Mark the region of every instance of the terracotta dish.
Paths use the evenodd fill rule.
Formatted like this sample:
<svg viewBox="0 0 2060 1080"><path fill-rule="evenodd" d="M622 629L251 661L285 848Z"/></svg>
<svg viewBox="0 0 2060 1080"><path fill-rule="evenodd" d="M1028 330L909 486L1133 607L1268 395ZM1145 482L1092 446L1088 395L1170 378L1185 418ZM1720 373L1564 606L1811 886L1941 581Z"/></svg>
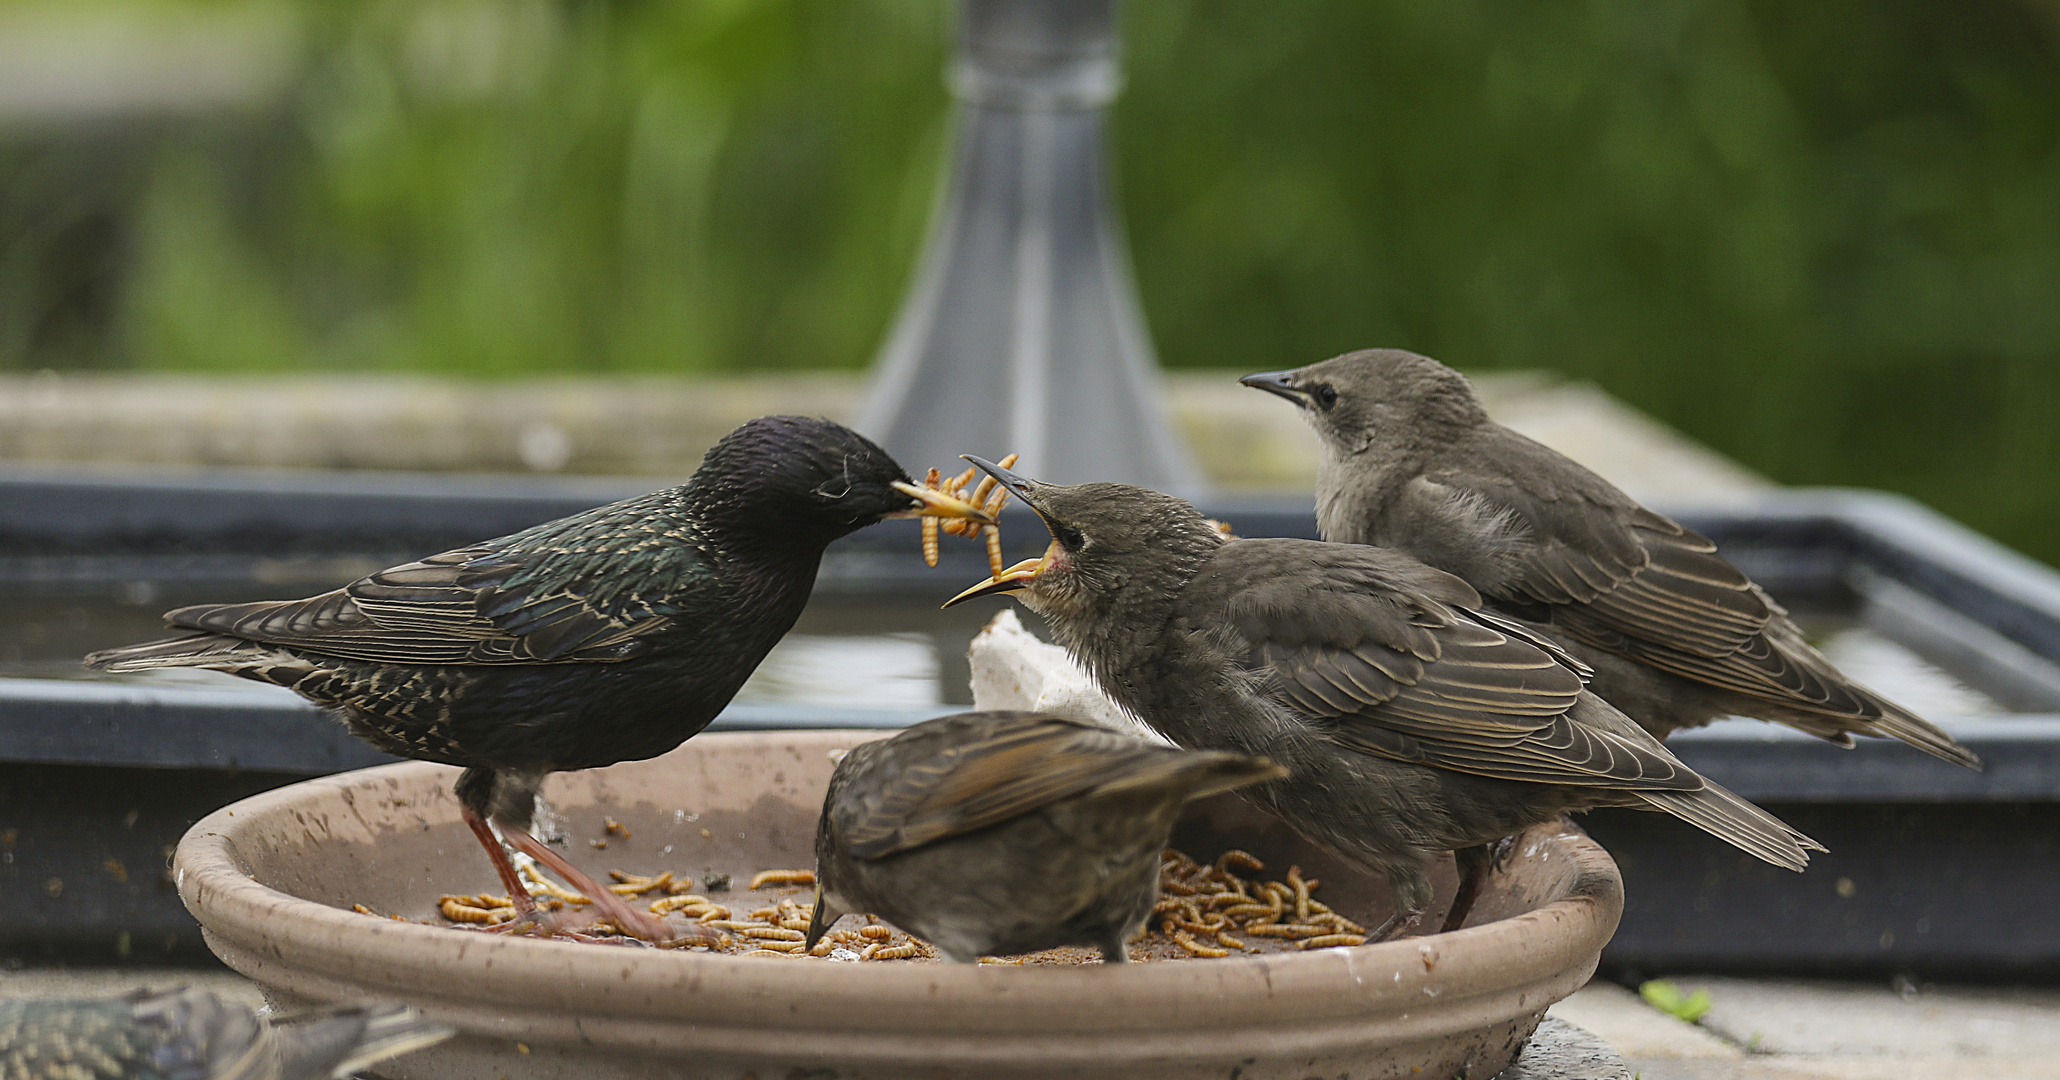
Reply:
<svg viewBox="0 0 2060 1080"><path fill-rule="evenodd" d="M448 767L408 762L310 781L249 798L204 818L182 840L174 867L179 889L215 952L285 1005L377 999L404 1002L460 1029L459 1038L380 1067L385 1077L454 1080L543 1077L1130 1077L1490 1077L1513 1059L1545 1009L1587 980L1622 911L1621 880L1608 855L1576 830L1537 829L1520 840L1466 930L1369 946L1258 956L1137 963L1015 966L742 957L491 935L358 914L351 906L430 921L440 894L490 891L494 877L459 819ZM564 823L567 856L590 873L729 873L740 890L757 869L809 866L814 823L832 766L829 754L879 733L809 731L702 735L659 759L551 777L545 793ZM1270 878L1298 863L1334 909L1368 926L1380 922L1383 885L1312 848L1231 796L1196 804L1174 844L1204 861L1234 845L1267 860Z"/></svg>

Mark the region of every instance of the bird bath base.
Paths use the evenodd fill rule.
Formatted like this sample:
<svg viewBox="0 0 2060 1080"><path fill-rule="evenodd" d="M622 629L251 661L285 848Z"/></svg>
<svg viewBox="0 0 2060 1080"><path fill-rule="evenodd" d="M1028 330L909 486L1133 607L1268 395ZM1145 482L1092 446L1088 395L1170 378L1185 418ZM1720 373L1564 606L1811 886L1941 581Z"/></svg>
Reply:
<svg viewBox="0 0 2060 1080"><path fill-rule="evenodd" d="M174 875L212 950L284 1006L369 999L403 1001L459 1028L459 1038L381 1067L390 1078L671 1077L1388 1077L1492 1077L1514 1059L1546 1008L1586 982L1622 910L1621 881L1608 855L1578 831L1544 828L1527 835L1476 909L1476 925L1455 933L1362 947L1225 959L1032 967L742 957L486 935L357 914L350 907L426 918L442 893L471 891L492 879L449 794L455 769L407 762L309 781L248 798L199 821L178 848ZM550 778L545 794L565 822L567 856L587 870L731 872L740 886L755 869L807 866L831 752L877 736L862 731L707 734L658 759ZM1198 802L1174 839L1200 858L1237 845L1282 868L1298 862L1340 912L1372 924L1385 886L1343 866L1231 797ZM599 850L606 816L628 829Z"/></svg>

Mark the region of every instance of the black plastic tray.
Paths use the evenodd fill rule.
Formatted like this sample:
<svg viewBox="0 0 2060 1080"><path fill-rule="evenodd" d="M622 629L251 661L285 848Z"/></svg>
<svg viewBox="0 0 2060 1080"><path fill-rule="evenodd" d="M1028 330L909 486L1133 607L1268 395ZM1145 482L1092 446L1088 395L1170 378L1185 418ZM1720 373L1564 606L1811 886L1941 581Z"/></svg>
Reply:
<svg viewBox="0 0 2060 1080"><path fill-rule="evenodd" d="M1599 812L1585 822L1624 867L1630 904L1604 963L1624 973L1687 969L2037 977L2060 975L2060 921L2035 902L2060 873L2060 576L1903 499L1867 492L1797 489L1722 508L1670 507L1788 604L1845 612L2019 712L1951 727L1990 764L1978 774L1883 741L1844 752L1776 726L1738 721L1676 736L1673 746L1694 766L1823 840L1832 850L1802 876L1764 868L1657 815ZM192 958L198 939L162 875L165 853L186 825L223 802L282 782L387 761L291 694L0 678L0 954L126 950L126 956ZM156 476L17 471L0 477L0 590L67 593L149 582L201 587L268 579L293 560L402 560L651 489L660 481L233 472ZM944 567L929 571L914 556L914 523L894 521L834 546L817 585L818 604L933 605L985 572L973 545L947 546ZM941 711L732 706L717 728L894 727ZM1314 535L1314 520L1292 501L1227 503L1206 508L1245 535ZM1004 529L1013 559L1041 550L1044 532L1026 512L1013 508Z"/></svg>

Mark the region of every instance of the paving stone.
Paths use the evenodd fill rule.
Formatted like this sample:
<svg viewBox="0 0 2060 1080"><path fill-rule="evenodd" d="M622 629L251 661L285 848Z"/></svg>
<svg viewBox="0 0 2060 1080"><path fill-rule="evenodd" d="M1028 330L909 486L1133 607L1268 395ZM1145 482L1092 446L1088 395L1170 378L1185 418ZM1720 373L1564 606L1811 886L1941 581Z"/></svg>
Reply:
<svg viewBox="0 0 2060 1080"><path fill-rule="evenodd" d="M1564 1021L1548 1016L1537 1029L1516 1062L1497 1076L1495 1080L1632 1080L1632 1073L1622 1057L1606 1043L1592 1034Z"/></svg>
<svg viewBox="0 0 2060 1080"><path fill-rule="evenodd" d="M1928 1059L2041 1057L2049 1062L2048 1077L2060 1077L2060 990L1963 987L1915 986L1902 993L1890 985L1806 980L1716 978L1688 976L1671 978L1687 994L1706 989L1713 1003L1701 1026L1755 1052L1784 1055Z"/></svg>
<svg viewBox="0 0 2060 1080"><path fill-rule="evenodd" d="M1687 1058L1734 1059L1745 1056L1742 1050L1706 1030L1680 1020L1646 1004L1636 993L1612 983L1597 980L1551 1008L1547 1014L1597 1035L1626 1058L1655 1059Z"/></svg>
<svg viewBox="0 0 2060 1080"><path fill-rule="evenodd" d="M1637 1080L2053 1080L2060 1075L2060 1063L2041 1058L1977 1058L1817 1057L1756 1055L1736 1060L1627 1057L1626 1061Z"/></svg>

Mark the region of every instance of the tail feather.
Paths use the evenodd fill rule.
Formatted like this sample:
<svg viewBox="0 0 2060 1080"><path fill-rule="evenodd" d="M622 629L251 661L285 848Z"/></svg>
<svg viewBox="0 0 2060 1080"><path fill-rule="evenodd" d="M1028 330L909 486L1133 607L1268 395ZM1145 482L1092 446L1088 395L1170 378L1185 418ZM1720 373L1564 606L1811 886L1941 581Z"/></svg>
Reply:
<svg viewBox="0 0 2060 1080"><path fill-rule="evenodd" d="M1184 798L1191 800L1230 791L1254 783L1285 777L1289 771L1265 758L1218 751L1172 751L1155 749L1148 766L1136 769L1096 788L1095 795L1112 795L1135 791L1185 790Z"/></svg>
<svg viewBox="0 0 2060 1080"><path fill-rule="evenodd" d="M1983 766L1980 757L1932 723L1888 700L1861 688L1863 693L1877 703L1883 714L1882 718L1868 725L1864 733L1895 738L1934 757L1975 770L1981 770Z"/></svg>
<svg viewBox="0 0 2060 1080"><path fill-rule="evenodd" d="M277 1043L282 1080L316 1080L323 1077L347 1076L378 1062L441 1042L456 1032L450 1026L428 1020L414 1010L400 1005L374 1008L356 1008L321 1012L274 1021L273 1033Z"/></svg>
<svg viewBox="0 0 2060 1080"><path fill-rule="evenodd" d="M1193 774L1196 784L1188 795L1188 799L1196 799L1231 791L1251 784L1287 777L1289 770L1264 757L1252 757L1212 751L1208 756L1211 760L1196 767Z"/></svg>
<svg viewBox="0 0 2060 1080"><path fill-rule="evenodd" d="M1809 864L1809 851L1827 851L1821 844L1758 807L1714 783L1708 783L1699 791L1642 791L1638 796L1655 809L1669 813L1768 863L1800 872Z"/></svg>
<svg viewBox="0 0 2060 1080"><path fill-rule="evenodd" d="M112 672L130 672L179 667L231 666L256 654L268 651L267 647L239 638L205 632L193 632L174 637L93 652L84 657L82 663L89 668Z"/></svg>

